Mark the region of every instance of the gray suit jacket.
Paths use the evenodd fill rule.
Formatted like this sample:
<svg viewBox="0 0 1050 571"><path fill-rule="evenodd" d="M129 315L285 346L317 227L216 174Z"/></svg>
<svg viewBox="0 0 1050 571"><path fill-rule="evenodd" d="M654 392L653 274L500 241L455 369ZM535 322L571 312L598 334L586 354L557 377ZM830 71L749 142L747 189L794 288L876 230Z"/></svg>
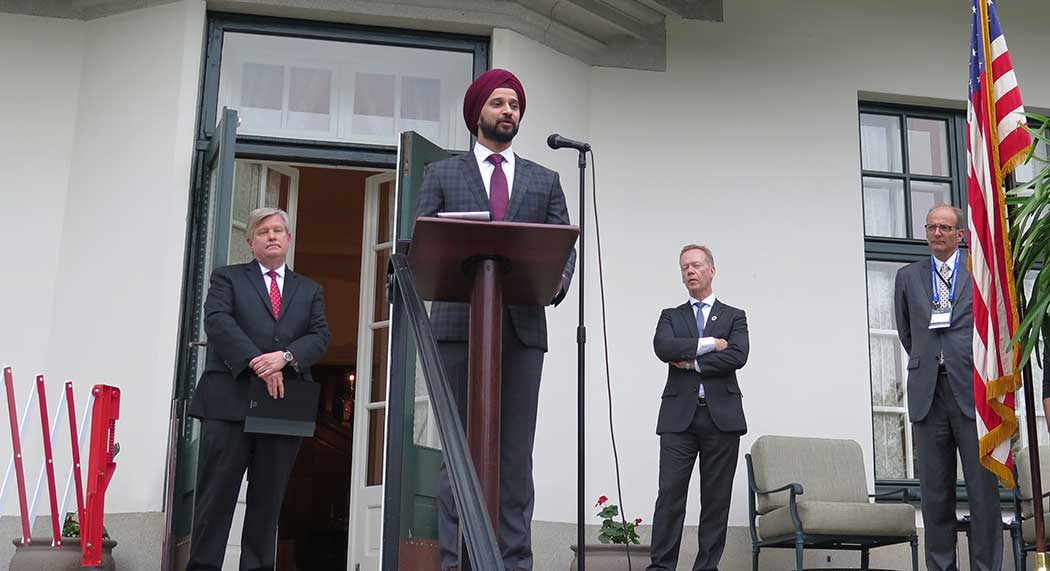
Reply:
<svg viewBox="0 0 1050 571"><path fill-rule="evenodd" d="M490 211L489 202L474 153L469 152L458 156L429 164L426 168L417 207L417 216L432 216L439 212ZM566 225L570 222L558 173L515 155L514 180L505 221L513 222L542 223ZM467 341L469 336L469 305L464 303L448 303L434 302L431 309L430 318L437 341ZM522 344L547 351L548 346L544 306L508 305L507 310L510 322ZM569 256L564 269L563 289L567 290L574 270L576 253L574 249Z"/></svg>
<svg viewBox="0 0 1050 571"><path fill-rule="evenodd" d="M933 285L931 280L930 257L925 258L901 268L896 274L894 299L896 324L900 339L909 356L907 382L909 415L912 422L922 421L928 413L933 399L938 375L938 356L943 350L950 386L962 413L968 418L975 419L973 384L973 340L972 286L966 253L960 251L955 295L950 328L929 330L932 308Z"/></svg>

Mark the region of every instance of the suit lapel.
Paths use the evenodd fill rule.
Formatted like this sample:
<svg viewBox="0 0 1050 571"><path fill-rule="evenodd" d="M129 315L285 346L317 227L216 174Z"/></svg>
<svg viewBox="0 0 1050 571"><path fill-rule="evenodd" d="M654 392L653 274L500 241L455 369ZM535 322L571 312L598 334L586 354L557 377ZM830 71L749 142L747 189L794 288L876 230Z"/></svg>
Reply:
<svg viewBox="0 0 1050 571"><path fill-rule="evenodd" d="M705 323L705 336L709 337L713 336L709 332L712 326L721 316L725 308L725 306L716 298L709 313L707 320Z"/></svg>
<svg viewBox="0 0 1050 571"><path fill-rule="evenodd" d="M514 180L509 204L505 220L509 221L514 220L520 207L524 200L527 190L531 185L531 173L530 164L515 153L515 163Z"/></svg>
<svg viewBox="0 0 1050 571"><path fill-rule="evenodd" d="M472 151L460 155L460 169L467 183L468 190L474 198L478 206L478 211L489 211L491 216L491 211L489 201L477 162L476 157Z"/></svg>
<svg viewBox="0 0 1050 571"><path fill-rule="evenodd" d="M972 278L969 269L968 260L968 256L964 255L960 250L959 273L956 286L957 290L956 295L956 300L969 299L970 291L972 284Z"/></svg>
<svg viewBox="0 0 1050 571"><path fill-rule="evenodd" d="M933 277L930 269L931 257L927 256L925 264L920 266L922 269L918 272L918 276L923 286L926 295L926 299L932 303L933 297L932 281ZM932 307L932 305L927 307Z"/></svg>
<svg viewBox="0 0 1050 571"><path fill-rule="evenodd" d="M266 283L259 265L257 261L254 260L244 265L246 276L248 280L254 287L259 296L264 307L271 317L273 317L272 306L270 302L269 294L266 288Z"/></svg>
<svg viewBox="0 0 1050 571"><path fill-rule="evenodd" d="M298 274L294 273L286 266L285 270L284 283L282 295L281 312L278 321L285 316L292 300L299 287L300 281Z"/></svg>
<svg viewBox="0 0 1050 571"><path fill-rule="evenodd" d="M699 338L699 332L696 323L695 313L690 303L686 302L679 307L677 312L681 319L685 324L686 328L692 337Z"/></svg>

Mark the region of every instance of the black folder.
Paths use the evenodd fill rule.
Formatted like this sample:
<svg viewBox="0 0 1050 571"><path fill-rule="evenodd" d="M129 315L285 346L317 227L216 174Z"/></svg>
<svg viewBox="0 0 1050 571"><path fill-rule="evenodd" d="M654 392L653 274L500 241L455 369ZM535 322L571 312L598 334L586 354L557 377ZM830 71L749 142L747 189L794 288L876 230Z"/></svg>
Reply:
<svg viewBox="0 0 1050 571"><path fill-rule="evenodd" d="M249 401L245 421L244 432L310 437L314 434L316 417L320 391L320 384L308 381L284 380L284 398L274 399L268 394L266 383L256 378L252 378L249 390Z"/></svg>

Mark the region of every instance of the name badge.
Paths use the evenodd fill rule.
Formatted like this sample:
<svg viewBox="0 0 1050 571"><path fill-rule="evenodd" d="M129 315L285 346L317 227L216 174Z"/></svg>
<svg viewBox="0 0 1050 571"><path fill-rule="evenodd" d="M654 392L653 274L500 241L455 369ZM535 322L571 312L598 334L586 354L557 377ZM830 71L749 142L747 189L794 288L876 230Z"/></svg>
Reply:
<svg viewBox="0 0 1050 571"><path fill-rule="evenodd" d="M950 308L938 309L934 309L931 315L931 320L929 325L929 329L941 329L950 327L951 321L952 309Z"/></svg>

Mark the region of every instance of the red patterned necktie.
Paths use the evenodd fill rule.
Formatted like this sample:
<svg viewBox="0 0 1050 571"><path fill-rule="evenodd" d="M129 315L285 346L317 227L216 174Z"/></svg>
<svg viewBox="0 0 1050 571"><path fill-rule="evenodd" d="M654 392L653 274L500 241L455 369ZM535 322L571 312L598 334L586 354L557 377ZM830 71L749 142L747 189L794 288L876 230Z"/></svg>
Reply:
<svg viewBox="0 0 1050 571"><path fill-rule="evenodd" d="M505 174L502 168L501 163L505 160L503 156L499 154L492 154L486 160L494 165L494 170L490 179L490 206L494 221L500 221L504 220L509 202L509 195L508 182Z"/></svg>
<svg viewBox="0 0 1050 571"><path fill-rule="evenodd" d="M278 318L280 314L281 304L281 293L277 281L277 272L271 269L267 274L270 278L270 282L269 295L272 308L275 318Z"/></svg>

